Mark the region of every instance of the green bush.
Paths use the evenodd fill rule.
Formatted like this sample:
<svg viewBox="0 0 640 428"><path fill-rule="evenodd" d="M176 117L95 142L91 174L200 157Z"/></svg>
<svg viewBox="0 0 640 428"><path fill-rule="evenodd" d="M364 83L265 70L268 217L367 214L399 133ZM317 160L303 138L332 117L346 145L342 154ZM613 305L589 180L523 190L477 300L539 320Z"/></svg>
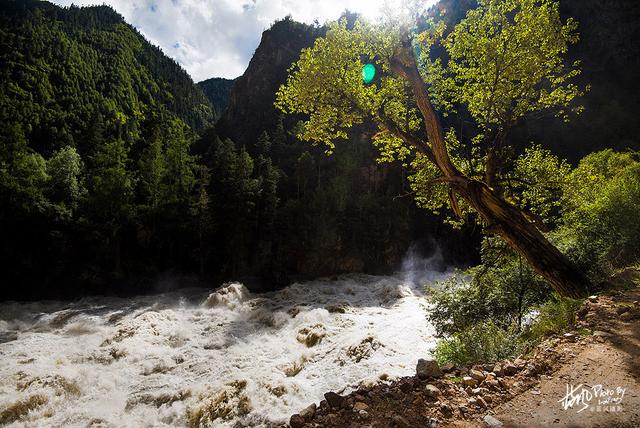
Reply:
<svg viewBox="0 0 640 428"><path fill-rule="evenodd" d="M605 150L588 155L571 174L564 189L562 223L561 227L553 234L555 242L588 273L594 282L599 282L605 279L616 269L636 263L640 260L640 175L640 164L637 153L628 152L618 153L611 150Z"/></svg>
<svg viewBox="0 0 640 428"><path fill-rule="evenodd" d="M571 329L575 326L576 318L576 312L582 303L582 301L578 300L559 298L554 298L540 307L539 312L527 330L522 336L522 339L533 344L537 343L549 335L561 333Z"/></svg>
<svg viewBox="0 0 640 428"><path fill-rule="evenodd" d="M450 337L439 341L433 352L435 358L440 364L451 362L460 365L482 362L488 362L511 357L519 353L519 344L516 333L510 332L498 326L489 320L488 322L477 324L462 331L455 333Z"/></svg>
<svg viewBox="0 0 640 428"><path fill-rule="evenodd" d="M448 335L464 330L476 324L489 320L501 328L519 330L523 319L530 310L548 299L551 291L542 278L531 270L526 263L503 243L495 238L485 238L482 247L482 264L464 272L452 275L448 280L429 290L431 307L427 316L436 329L437 334L441 336Z"/></svg>
<svg viewBox="0 0 640 428"><path fill-rule="evenodd" d="M445 338L437 344L434 354L439 362L449 361L462 364L490 361L513 356L529 349L550 335L562 333L575 327L575 314L582 301L559 298L551 294L550 287L516 254L498 239L489 237L483 240L481 264L451 278L439 287L431 291L431 307L427 316L436 329L437 334ZM640 159L638 152L619 153L609 149L588 155L570 172L567 165L533 147L523 159L535 164L542 164L539 176L519 177L538 184L538 193L520 194L516 192L512 195L518 203L539 217L547 226L558 225L549 235L550 239L586 272L594 283L599 283L620 269L640 262ZM558 173L553 178L550 172L556 169Z"/></svg>

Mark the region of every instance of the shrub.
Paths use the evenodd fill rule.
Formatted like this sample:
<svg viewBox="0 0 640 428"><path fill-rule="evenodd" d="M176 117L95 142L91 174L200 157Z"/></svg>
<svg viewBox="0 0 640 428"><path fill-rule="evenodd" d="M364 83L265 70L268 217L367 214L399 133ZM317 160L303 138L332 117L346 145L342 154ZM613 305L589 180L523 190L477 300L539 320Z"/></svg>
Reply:
<svg viewBox="0 0 640 428"><path fill-rule="evenodd" d="M459 365L463 365L481 362L488 362L511 357L517 354L519 349L517 334L513 333L501 328L489 320L488 322L478 324L456 333L446 339L442 339L436 346L433 353L436 360L441 364L448 362L452 362Z"/></svg>
<svg viewBox="0 0 640 428"><path fill-rule="evenodd" d="M576 320L576 312L582 303L582 300L577 300L561 298L554 298L540 307L538 314L527 330L523 335L523 339L534 344L550 335L564 332L574 327Z"/></svg>
<svg viewBox="0 0 640 428"><path fill-rule="evenodd" d="M455 274L435 288L430 289L430 301L432 305L427 316L436 329L438 336L449 335L466 329L476 324L489 320L501 328L519 330L524 317L533 307L542 303L549 297L550 291L543 279L532 271L520 257L495 238L485 238L482 247L482 264L468 270L464 274L460 273Z"/></svg>
<svg viewBox="0 0 640 428"><path fill-rule="evenodd" d="M554 234L555 241L566 252L589 274L594 282L602 281L610 275L615 269L636 263L640 260L640 224L637 220L640 216L640 164L637 153L617 153L610 149L588 155L570 175L564 190L562 221L562 225Z"/></svg>

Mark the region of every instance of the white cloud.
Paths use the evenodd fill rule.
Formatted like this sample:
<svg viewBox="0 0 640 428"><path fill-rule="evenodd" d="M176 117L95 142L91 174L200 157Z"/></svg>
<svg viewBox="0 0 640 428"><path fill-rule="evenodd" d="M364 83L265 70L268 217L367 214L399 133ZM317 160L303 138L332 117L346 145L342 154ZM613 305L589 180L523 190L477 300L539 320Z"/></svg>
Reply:
<svg viewBox="0 0 640 428"><path fill-rule="evenodd" d="M348 9L361 14L369 19L377 19L381 14L385 4L393 9L399 7L401 0L52 0L61 6L78 5L108 4L116 10L151 42L161 47L164 52L178 61L196 81L215 76L233 78L243 73L260 40L261 33L276 20L291 14L294 19L311 24L316 19L320 22L337 19L344 10Z"/></svg>

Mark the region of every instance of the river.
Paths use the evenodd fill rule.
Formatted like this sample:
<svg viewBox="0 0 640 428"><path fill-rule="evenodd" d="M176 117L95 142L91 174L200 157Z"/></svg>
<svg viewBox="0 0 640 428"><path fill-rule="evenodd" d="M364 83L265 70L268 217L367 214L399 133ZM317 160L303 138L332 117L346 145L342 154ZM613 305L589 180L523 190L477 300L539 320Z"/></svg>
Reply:
<svg viewBox="0 0 640 428"><path fill-rule="evenodd" d="M12 421L17 426L215 426L267 426L285 420L308 405L321 400L326 391L346 392L362 384L413 374L417 359L428 355L434 344L434 332L425 317L424 284L431 284L447 275L430 269L431 261L410 261L402 272L391 276L350 275L293 284L277 292L253 295L240 283L229 283L214 291L187 290L133 298L92 297L73 302L0 303L0 331L6 343L0 344L0 408L5 422Z"/></svg>

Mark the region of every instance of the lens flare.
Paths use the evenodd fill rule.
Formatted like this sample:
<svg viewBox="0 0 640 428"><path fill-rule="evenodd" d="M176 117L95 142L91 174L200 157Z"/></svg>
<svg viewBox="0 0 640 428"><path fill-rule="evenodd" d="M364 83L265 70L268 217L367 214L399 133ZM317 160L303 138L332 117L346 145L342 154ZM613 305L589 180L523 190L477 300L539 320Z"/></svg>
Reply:
<svg viewBox="0 0 640 428"><path fill-rule="evenodd" d="M366 84L370 84L374 79L376 75L376 68L373 64L369 63L363 66L362 73L362 78L364 83Z"/></svg>

